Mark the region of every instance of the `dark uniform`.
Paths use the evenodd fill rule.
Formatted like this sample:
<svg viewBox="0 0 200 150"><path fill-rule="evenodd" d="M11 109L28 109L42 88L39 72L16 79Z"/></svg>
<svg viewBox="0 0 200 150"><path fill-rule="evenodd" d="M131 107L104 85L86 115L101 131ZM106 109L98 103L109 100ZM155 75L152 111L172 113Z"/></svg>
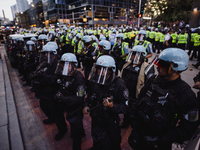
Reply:
<svg viewBox="0 0 200 150"><path fill-rule="evenodd" d="M128 88L129 92L129 108L131 108L132 104L136 102L137 98L137 96L135 96L139 93L136 94L136 91L139 90L137 86L138 84L138 80L142 81L144 85L144 83L148 78L154 74L154 68L150 69L152 70L148 72L148 75L144 75L144 79L143 80L139 75L140 73L142 64L139 64L135 66L134 67L132 61L129 65L124 68L122 74L121 78L125 81L126 87ZM129 111L125 114L124 115L123 123L122 127L127 127L131 122L130 114ZM146 63L145 68L143 68L141 69L146 69L147 64ZM139 76L140 78L142 79L138 79Z"/></svg>
<svg viewBox="0 0 200 150"><path fill-rule="evenodd" d="M181 143L185 140L190 138L196 129L198 125L198 121L191 122L184 118L184 114L195 113L198 108L198 103L196 97L194 93L188 85L180 77L173 81L165 81L162 77L158 76L156 79L152 78L146 83L144 87L141 91L139 96L139 100L132 110L131 114L133 118L132 122L132 126L133 130L128 140L131 147L135 149L135 150L140 149L171 149L171 144L174 142Z"/></svg>
<svg viewBox="0 0 200 150"><path fill-rule="evenodd" d="M83 117L83 113L82 111L84 103L85 89L85 80L81 72L77 71L76 70L72 76L62 76L61 79L59 79L57 80L60 86L59 87L59 91L62 95L61 98L56 98L59 100L60 104L64 109L67 112L66 117L67 121L69 121L71 129L71 136L73 140L73 150L80 150L81 148L81 140L85 135L85 133L83 127L83 120L82 122Z"/></svg>
<svg viewBox="0 0 200 150"><path fill-rule="evenodd" d="M55 61L51 64L47 64L46 61L43 61L38 65L36 74L34 75L36 76L33 80L35 92L36 96L40 99L40 106L42 110L48 118L48 123L53 122L55 122L58 128L59 132L65 132L67 131L67 127L64 116L63 111L60 107L59 103L56 101L54 97L57 92L57 90L59 87L59 85L57 83L57 76L55 75L54 74L57 64L57 60L53 60ZM46 122L42 122L45 123L46 125Z"/></svg>
<svg viewBox="0 0 200 150"><path fill-rule="evenodd" d="M36 52L28 52L28 54L27 52L25 56L24 69L24 74L23 78L26 80L26 84L24 85L31 85L31 80L29 76L31 73L31 72L35 70L37 65L38 65L38 57Z"/></svg>
<svg viewBox="0 0 200 150"><path fill-rule="evenodd" d="M91 108L101 104L105 98L112 96L113 98L113 104L114 104L113 108L109 108L101 106L94 110L90 112L90 115L92 119L92 134L91 132L93 139L93 149L98 150L120 150L121 136L121 131L119 127L119 118L118 114L125 113L126 113L127 109L127 107L125 103L128 99L128 91L124 83L120 78L116 77L111 84L107 85L101 85L96 83L90 82L89 87L87 98L85 102L85 106L89 106Z"/></svg>
<svg viewBox="0 0 200 150"><path fill-rule="evenodd" d="M90 48L86 48L86 53L84 57L85 67L84 74L85 72L85 79L87 80L93 65L94 61L93 57L95 56L94 52L95 48L92 46L88 47Z"/></svg>

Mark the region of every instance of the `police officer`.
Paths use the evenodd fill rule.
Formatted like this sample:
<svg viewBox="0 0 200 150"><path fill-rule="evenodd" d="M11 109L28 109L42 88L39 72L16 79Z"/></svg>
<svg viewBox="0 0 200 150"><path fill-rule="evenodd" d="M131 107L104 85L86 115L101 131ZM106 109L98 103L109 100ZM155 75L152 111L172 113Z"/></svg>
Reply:
<svg viewBox="0 0 200 150"><path fill-rule="evenodd" d="M57 81L60 86L58 91L55 97L64 108L67 113L66 116L67 121L69 121L71 129L71 136L73 140L73 150L81 150L81 140L85 135L85 133L83 127L83 120L82 122L83 117L83 113L82 111L84 103L85 89L85 80L81 72L77 71L77 67L78 63L77 59L75 55L71 53L67 53L63 54L55 72L55 74L59 75Z"/></svg>
<svg viewBox="0 0 200 150"><path fill-rule="evenodd" d="M103 41L100 41L98 45L99 49L97 57L99 57L103 55L109 55L113 57L110 53L111 49L111 45L109 41L105 40L101 40Z"/></svg>
<svg viewBox="0 0 200 150"><path fill-rule="evenodd" d="M146 31L144 30L140 30L138 33L137 39L136 40L134 44L134 46L139 45L143 45L145 47L147 55L145 57L146 61L148 61L148 58L152 57L153 54L152 45L149 41L146 40Z"/></svg>
<svg viewBox="0 0 200 150"><path fill-rule="evenodd" d="M80 55L82 51L84 45L82 40L81 42L81 34L80 33L76 35L76 42L74 48L74 54L76 55L78 63L78 68L81 68L80 63Z"/></svg>
<svg viewBox="0 0 200 150"><path fill-rule="evenodd" d="M44 113L48 118L48 119L43 120L44 125L45 124L51 124L55 122L57 127L59 131L54 138L56 139L54 140L60 140L64 135L67 131L67 126L64 117L63 111L60 107L58 102L56 101L54 97L57 92L57 90L59 86L57 83L57 76L54 74L56 69L57 63L57 52L54 46L50 45L45 45L42 50L41 53L41 59L40 63L37 67L33 75L32 74L32 78L34 85L35 93L39 99L40 103L40 107Z"/></svg>
<svg viewBox="0 0 200 150"><path fill-rule="evenodd" d="M38 65L38 61L37 61L38 59L37 54L35 52L35 43L33 41L29 40L30 41L27 41L25 48L26 53L25 56L25 60L23 65L24 67L24 74L23 78L26 80L26 84L24 84L24 86L29 85L30 87L31 83L31 80L29 76L31 73L31 72L35 70L37 65Z"/></svg>
<svg viewBox="0 0 200 150"><path fill-rule="evenodd" d="M123 67L120 77L124 80L127 88L128 88L129 92L129 108L131 108L133 102L134 103L138 97L138 95L146 80L151 77L154 73L154 68L152 68L149 72L148 70L148 74L145 74L145 70L147 69L148 63L145 62L146 51L145 47L141 45L136 45L138 46L134 46L129 53L129 54L126 60L127 62ZM130 123L130 114L128 111L126 115L125 113L124 116L123 123L119 126L122 128L128 127Z"/></svg>
<svg viewBox="0 0 200 150"><path fill-rule="evenodd" d="M25 56L24 45L24 41L23 37L19 37L15 40L17 40L17 48L16 49L18 58L17 59L18 62L17 67L19 74L24 75L24 69L23 65L25 60ZM26 79L22 78L23 81L26 81L24 80Z"/></svg>
<svg viewBox="0 0 200 150"><path fill-rule="evenodd" d="M116 67L114 59L110 56L104 55L98 58L90 74L89 79L90 82L88 88L89 88L85 102L85 107L82 112L86 114L90 111L90 115L92 119L92 130L91 132L93 140L93 148L91 149L98 150L120 150L121 136L121 131L119 127L119 118L118 114L126 113L127 109L126 103L128 99L128 90L125 85L123 81L119 78L115 76Z"/></svg>
<svg viewBox="0 0 200 150"><path fill-rule="evenodd" d="M113 30L109 37L109 40L111 44L111 50L112 48L116 42L116 30L114 28Z"/></svg>
<svg viewBox="0 0 200 150"><path fill-rule="evenodd" d="M125 38L124 39L124 35L123 33L119 33L117 36L117 41L113 47L112 51L112 55L113 55L116 61L116 70L115 74L118 75L118 69L120 72L122 68L125 63L126 58L128 54L128 43L124 42Z"/></svg>
<svg viewBox="0 0 200 150"><path fill-rule="evenodd" d="M138 102L132 107L131 116L133 117L131 125L133 129L128 141L131 147L136 150L139 149L170 149L173 142L181 143L186 140L190 138L195 131L199 124L198 113L199 104L196 98L195 94L191 89L189 85L181 79L180 74L188 68L188 56L186 52L180 49L176 48L169 48L164 50L160 53L159 57L154 59L152 64L156 64L158 72L158 76L150 78L146 83L142 89L138 97Z"/></svg>
<svg viewBox="0 0 200 150"><path fill-rule="evenodd" d="M88 77L94 62L94 61L93 57L95 56L94 51L95 49L92 45L92 38L89 36L84 36L82 40L83 40L85 49L84 53L85 53L83 57L85 64L85 71L84 69L85 76L86 81Z"/></svg>

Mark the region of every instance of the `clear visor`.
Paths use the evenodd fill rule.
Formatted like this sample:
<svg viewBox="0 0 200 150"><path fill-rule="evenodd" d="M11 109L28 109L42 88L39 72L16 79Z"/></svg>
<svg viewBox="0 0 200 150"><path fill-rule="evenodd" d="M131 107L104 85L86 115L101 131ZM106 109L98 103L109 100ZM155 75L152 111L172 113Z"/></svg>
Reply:
<svg viewBox="0 0 200 150"><path fill-rule="evenodd" d="M121 43L122 42L122 38L120 37L118 37L117 40L118 43Z"/></svg>
<svg viewBox="0 0 200 150"><path fill-rule="evenodd" d="M49 34L49 39L51 39L53 35L51 34Z"/></svg>
<svg viewBox="0 0 200 150"><path fill-rule="evenodd" d="M185 114L185 119L189 121L190 122L194 122L199 120L199 113L198 109L192 109L194 110L189 110L191 111L187 112L187 114Z"/></svg>
<svg viewBox="0 0 200 150"><path fill-rule="evenodd" d="M154 64L157 68L159 65L159 60L157 56L152 60L152 61L149 66L145 69L145 75L147 75L150 70L154 67Z"/></svg>
<svg viewBox="0 0 200 150"><path fill-rule="evenodd" d="M74 62L70 62L60 61L57 66L56 71L55 69L55 74L60 75L67 76L71 76L76 69L76 66Z"/></svg>
<svg viewBox="0 0 200 150"><path fill-rule="evenodd" d="M140 41L144 41L144 35L143 34L139 34L138 39Z"/></svg>
<svg viewBox="0 0 200 150"><path fill-rule="evenodd" d="M134 51L132 55L136 55L131 57L135 57L133 59L133 64L137 64L135 65L139 64L141 55L141 52L137 52L135 53Z"/></svg>
<svg viewBox="0 0 200 150"><path fill-rule="evenodd" d="M12 40L14 45L15 44L18 42L16 40Z"/></svg>
<svg viewBox="0 0 200 150"><path fill-rule="evenodd" d="M112 68L105 67L99 66L95 64L94 65L92 69L88 78L88 80L102 85L107 85L111 83L113 81L114 77L115 74L113 73Z"/></svg>
<svg viewBox="0 0 200 150"><path fill-rule="evenodd" d="M53 62L54 61L54 57L55 57L53 53L54 52L42 52L41 51L40 56L39 62L42 62L44 60L49 64Z"/></svg>
<svg viewBox="0 0 200 150"><path fill-rule="evenodd" d="M28 45L27 47L28 51L34 51L35 50L34 45Z"/></svg>

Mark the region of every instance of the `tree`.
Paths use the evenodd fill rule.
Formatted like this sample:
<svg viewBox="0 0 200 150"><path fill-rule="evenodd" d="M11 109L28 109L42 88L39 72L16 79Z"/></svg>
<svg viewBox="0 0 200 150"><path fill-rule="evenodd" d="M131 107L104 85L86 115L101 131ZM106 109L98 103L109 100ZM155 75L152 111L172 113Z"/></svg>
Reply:
<svg viewBox="0 0 200 150"><path fill-rule="evenodd" d="M158 16L155 20L159 21L157 20L168 22L166 21L174 22L178 20L178 21L183 20L184 22L188 22L190 19L192 6L193 0L166 0L167 3L165 8L167 9L162 10L165 12L159 15Z"/></svg>

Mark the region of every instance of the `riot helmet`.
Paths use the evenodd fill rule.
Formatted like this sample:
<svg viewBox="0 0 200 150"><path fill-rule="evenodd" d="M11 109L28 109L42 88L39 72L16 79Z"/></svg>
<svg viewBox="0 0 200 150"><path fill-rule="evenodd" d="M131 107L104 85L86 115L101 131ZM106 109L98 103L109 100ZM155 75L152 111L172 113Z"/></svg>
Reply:
<svg viewBox="0 0 200 150"><path fill-rule="evenodd" d="M142 45L137 45L133 47L130 51L126 59L126 62L130 62L128 61L132 60L134 65L137 65L143 62L146 55L146 50L144 46Z"/></svg>
<svg viewBox="0 0 200 150"><path fill-rule="evenodd" d="M184 50L177 48L166 48L168 49L164 49L159 55L160 56L156 56L154 59L145 72L147 72L149 70L148 68L152 67L154 65L158 68L158 72L160 76L166 77L170 77L172 74L172 72L179 72L179 73L186 70L188 67L188 61L189 63L188 55ZM166 75L162 75L159 70L160 68L165 69L166 69Z"/></svg>
<svg viewBox="0 0 200 150"><path fill-rule="evenodd" d="M101 53L104 54L108 55L111 49L111 45L109 41L105 40L103 40L99 42L98 46Z"/></svg>
<svg viewBox="0 0 200 150"><path fill-rule="evenodd" d="M59 62L55 71L55 74L60 75L66 76L70 76L74 75L75 71L76 73L77 68L77 64L78 62L76 56L72 53L66 53L64 54L63 54L60 61Z"/></svg>
<svg viewBox="0 0 200 150"><path fill-rule="evenodd" d="M87 47L92 43L92 39L89 35L85 35L87 36L84 36L82 40L85 46Z"/></svg>
<svg viewBox="0 0 200 150"><path fill-rule="evenodd" d="M30 41L27 41L25 49L26 51L31 52L35 51L35 44L32 40L28 40Z"/></svg>
<svg viewBox="0 0 200 150"><path fill-rule="evenodd" d="M140 42L144 42L142 41L146 40L146 35L147 35L145 30L140 30L137 37L136 36L137 40L139 40Z"/></svg>
<svg viewBox="0 0 200 150"><path fill-rule="evenodd" d="M119 33L116 37L117 39L117 41L120 45L125 39L124 34L123 33Z"/></svg>
<svg viewBox="0 0 200 150"><path fill-rule="evenodd" d="M49 64L52 64L56 58L57 52L54 46L50 45L45 44L47 45L43 46L43 48L40 54L40 62L44 60Z"/></svg>
<svg viewBox="0 0 200 150"><path fill-rule="evenodd" d="M115 77L115 73L116 69L115 61L112 57L107 55L102 55L104 56L100 56L97 60L95 64L94 64L92 69L88 78L89 81L97 83L103 85L107 85L111 84Z"/></svg>

